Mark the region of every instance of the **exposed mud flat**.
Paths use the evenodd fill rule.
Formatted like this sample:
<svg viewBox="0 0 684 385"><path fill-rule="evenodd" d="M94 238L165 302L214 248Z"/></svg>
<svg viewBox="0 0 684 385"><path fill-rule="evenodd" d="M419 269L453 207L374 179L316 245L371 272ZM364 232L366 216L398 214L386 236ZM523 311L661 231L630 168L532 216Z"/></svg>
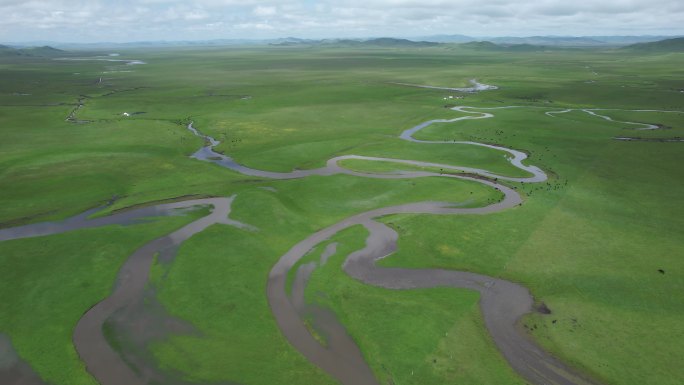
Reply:
<svg viewBox="0 0 684 385"><path fill-rule="evenodd" d="M198 383L184 380L184 374L168 369L161 370L149 349L150 344L163 341L173 335L192 335L200 337L201 335L192 325L182 320L169 315L165 308L156 299L154 290L147 288L141 298L114 312L103 324L106 339L111 346L116 346L116 351L124 362L134 371L144 384L189 385ZM236 385L231 382L220 382L212 385Z"/></svg>

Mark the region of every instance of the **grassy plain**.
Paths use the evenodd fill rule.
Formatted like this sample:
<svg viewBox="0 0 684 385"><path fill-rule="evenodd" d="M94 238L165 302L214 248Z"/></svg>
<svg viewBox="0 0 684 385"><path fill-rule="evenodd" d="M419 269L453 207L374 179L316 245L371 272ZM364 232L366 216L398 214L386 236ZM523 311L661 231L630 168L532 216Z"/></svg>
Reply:
<svg viewBox="0 0 684 385"><path fill-rule="evenodd" d="M486 216L394 216L383 219L400 232L399 252L381 263L394 266L454 268L497 276L523 283L554 312L524 320L536 340L557 355L608 384L676 384L684 375L677 359L684 354L684 297L684 245L682 241L684 180L682 143L617 142L613 136L684 137L684 115L675 113L603 111L614 119L663 124L668 130L634 131L578 111L550 117L543 113L567 108L684 109L683 54L641 54L615 51L487 52L448 47L393 49L275 47L122 52L122 57L145 60L148 64L133 66L90 61L58 61L36 58L2 58L0 90L0 227L67 217L119 195L113 209L187 195L237 195L232 217L260 228L255 234L218 224L184 243L174 263L155 281L160 299L170 312L193 323L203 335L176 337L151 347L161 366L176 369L197 382L230 380L245 384L288 383L326 384L334 382L290 347L275 326L264 296L268 271L282 253L312 232L358 212L403 202L449 200L483 204L499 195L475 183L435 179L386 181L336 176L287 181L260 180L188 158L202 143L183 127L190 119L204 132L222 141L218 149L250 167L279 171L319 167L335 155L352 154L420 160L481 168L512 176L521 175L498 152L470 146L409 144L396 138L403 130L425 120L460 116L444 106L456 103L481 107L522 106L491 111L495 118L434 125L416 135L422 139L474 140L495 143L530 152L529 164L540 166L553 176L547 184L514 184L526 197L522 207ZM363 245L364 231L354 228L338 235L341 247L325 268L315 272L306 297L335 310L381 380L397 383L519 383L484 331L475 293L443 289L397 292L366 287L345 276L339 268L346 253ZM3 299L0 332L9 334L20 354L43 378L55 384L92 383L70 345L70 333L82 312L106 294L122 261L139 244L181 223L174 217L144 228L106 228L50 237L0 243ZM453 92L397 86L393 82L463 87L471 77L502 89L465 96L464 100L443 100ZM381 172L396 166L348 160L350 168ZM64 121L81 99L84 106L74 115L86 125ZM124 118L123 112L145 112Z"/></svg>

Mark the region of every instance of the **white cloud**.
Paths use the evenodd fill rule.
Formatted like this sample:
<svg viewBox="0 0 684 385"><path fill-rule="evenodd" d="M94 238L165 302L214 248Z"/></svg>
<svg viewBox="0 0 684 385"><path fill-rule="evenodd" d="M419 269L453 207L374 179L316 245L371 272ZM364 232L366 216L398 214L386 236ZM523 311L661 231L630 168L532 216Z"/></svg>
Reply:
<svg viewBox="0 0 684 385"><path fill-rule="evenodd" d="M684 34L684 3L680 0L517 0L333 0L193 0L0 0L0 41L50 40L73 41L109 41L165 39L259 38L297 35L303 37L389 36L409 36L433 34L504 35L559 34L570 35L615 34Z"/></svg>
<svg viewBox="0 0 684 385"><path fill-rule="evenodd" d="M253 11L254 15L259 16L271 16L276 15L277 11L277 8L273 6L259 6L253 9L255 10Z"/></svg>
<svg viewBox="0 0 684 385"><path fill-rule="evenodd" d="M235 25L236 28L250 30L256 29L257 30L272 30L275 28L267 23L241 23Z"/></svg>

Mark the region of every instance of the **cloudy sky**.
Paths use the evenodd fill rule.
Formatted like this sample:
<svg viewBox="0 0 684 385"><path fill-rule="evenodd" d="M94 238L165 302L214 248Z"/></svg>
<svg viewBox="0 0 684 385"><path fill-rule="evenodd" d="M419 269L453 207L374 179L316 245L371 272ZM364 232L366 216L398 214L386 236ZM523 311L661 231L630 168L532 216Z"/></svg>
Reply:
<svg viewBox="0 0 684 385"><path fill-rule="evenodd" d="M237 38L265 38L295 36L308 38L393 36L398 37L421 36L437 34L462 34L474 36L583 35L631 35L654 34L675 35L684 34L684 0L391 0L310 0L296 1L274 0L46 0L0 0L0 42L19 42L44 40L67 42L117 42L151 40L191 40Z"/></svg>

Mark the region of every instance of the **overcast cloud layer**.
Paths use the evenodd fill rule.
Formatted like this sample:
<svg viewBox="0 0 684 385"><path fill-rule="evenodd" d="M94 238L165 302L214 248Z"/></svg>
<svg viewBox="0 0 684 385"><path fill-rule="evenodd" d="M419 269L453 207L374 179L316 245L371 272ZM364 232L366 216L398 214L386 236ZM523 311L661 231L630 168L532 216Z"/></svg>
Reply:
<svg viewBox="0 0 684 385"><path fill-rule="evenodd" d="M265 1L245 0L82 0L0 0L0 41L11 42L44 40L68 42L117 42L151 40L190 40L248 38L267 38L293 36L307 38L400 36L420 36L438 34L461 34L475 36L586 35L684 35L684 1L680 0L452 0L344 0Z"/></svg>

